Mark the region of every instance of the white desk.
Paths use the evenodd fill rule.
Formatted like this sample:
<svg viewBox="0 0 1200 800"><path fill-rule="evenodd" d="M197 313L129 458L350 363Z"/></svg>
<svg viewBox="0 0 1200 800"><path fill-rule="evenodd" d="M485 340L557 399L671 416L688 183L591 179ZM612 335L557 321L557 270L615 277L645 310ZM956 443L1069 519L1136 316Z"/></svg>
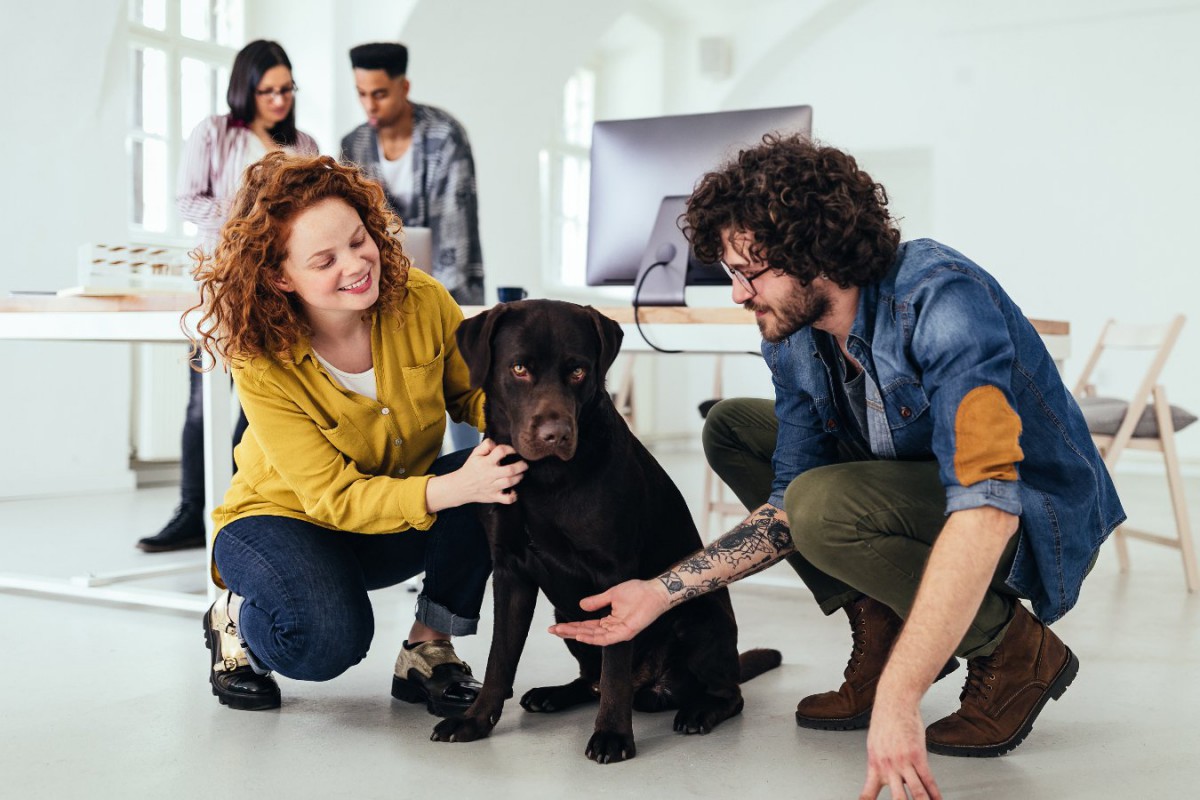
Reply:
<svg viewBox="0 0 1200 800"><path fill-rule="evenodd" d="M181 313L196 302L193 294L111 298L31 296L0 300L0 340L71 341L134 343L186 343L188 339L180 325ZM201 573L210 596L216 591L207 577L212 543L210 514L205 517L210 529L205 559L142 569L83 575L68 580L0 572L0 591L7 589L109 602L195 611L205 610L212 599L197 594L146 589L120 585L136 580L182 573ZM640 309L639 314L645 334L662 348L711 353L757 352L760 338L750 313L736 306L713 308L663 307ZM229 380L222 370L203 373L205 437L206 510L219 506L231 479L232 401ZM1069 322L1032 320L1060 367L1070 352ZM626 352L651 352L635 326L631 307L598 307L599 311L621 323L625 333L623 348ZM479 313L483 307L465 307L468 316Z"/></svg>

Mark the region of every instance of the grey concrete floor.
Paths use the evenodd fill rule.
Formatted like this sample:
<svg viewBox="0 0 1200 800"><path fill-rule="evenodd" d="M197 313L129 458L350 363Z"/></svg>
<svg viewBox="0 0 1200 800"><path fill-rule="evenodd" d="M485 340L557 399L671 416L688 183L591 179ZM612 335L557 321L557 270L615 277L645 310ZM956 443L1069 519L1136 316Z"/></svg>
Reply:
<svg viewBox="0 0 1200 800"><path fill-rule="evenodd" d="M865 774L865 732L827 733L798 729L791 716L801 695L836 687L849 649L848 627L843 617L824 618L785 565L733 588L743 647L772 646L784 652L784 666L745 685L746 712L703 738L672 734L670 715L635 714L638 758L624 764L599 766L582 756L595 709L581 708L554 715L527 715L513 701L489 740L453 745L428 741L435 717L389 698L392 661L411 620L413 596L400 587L375 593L377 638L367 659L331 683L306 684L280 679L285 702L278 712L236 712L220 706L209 693L199 615L77 602L15 593L0 594L0 797L9 798L372 798L421 797L500 798L715 797L856 798ZM1132 542L1133 571L1121 576L1107 547L1074 610L1054 628L1082 659L1080 676L1061 700L1048 706L1025 744L1005 758L981 760L931 756L932 768L946 798L1184 797L1194 790L1200 738L1200 595L1186 594L1177 552ZM163 522L175 503L173 488L119 494L0 502L0 570L56 576L161 563L173 555L141 555L131 545ZM543 632L551 611L542 603L518 673L516 691L573 678L575 664L559 641ZM1127 506L1160 526L1170 521L1164 495L1150 478L1136 476L1120 481ZM932 688L921 708L927 723L955 709L964 669ZM691 501L698 502L701 457L686 453L661 457ZM486 606L481 635L459 640L459 652L482 672L492 623ZM152 585L202 593L203 577L197 574L155 581ZM1196 481L1192 481L1192 508L1200 512Z"/></svg>

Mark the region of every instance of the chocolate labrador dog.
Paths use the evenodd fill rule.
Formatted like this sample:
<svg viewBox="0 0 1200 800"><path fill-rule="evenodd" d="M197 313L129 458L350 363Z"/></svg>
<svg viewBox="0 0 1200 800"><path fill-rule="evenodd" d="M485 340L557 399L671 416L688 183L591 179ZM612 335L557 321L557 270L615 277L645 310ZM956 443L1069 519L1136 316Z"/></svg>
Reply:
<svg viewBox="0 0 1200 800"><path fill-rule="evenodd" d="M529 465L514 504L486 506L482 512L494 562L494 633L482 691L463 717L441 721L431 735L434 741L463 742L486 737L497 723L506 699L511 697L516 668L529 631L539 587L552 603L559 622L599 617L607 612L583 613L578 601L628 579L651 579L703 546L681 492L621 419L605 387L605 375L617 355L623 334L619 325L593 309L563 302L532 300L502 304L461 324L456 337L474 384L485 388L487 437L511 445ZM552 712L599 699L599 712L585 755L603 764L635 757L631 712L676 709L675 731L703 734L743 709L739 684L781 663L776 650L737 651L737 628L728 592L722 588L671 609L631 641L601 648L567 639L566 645L580 664L580 677L564 685L530 689L519 702L529 712Z"/></svg>

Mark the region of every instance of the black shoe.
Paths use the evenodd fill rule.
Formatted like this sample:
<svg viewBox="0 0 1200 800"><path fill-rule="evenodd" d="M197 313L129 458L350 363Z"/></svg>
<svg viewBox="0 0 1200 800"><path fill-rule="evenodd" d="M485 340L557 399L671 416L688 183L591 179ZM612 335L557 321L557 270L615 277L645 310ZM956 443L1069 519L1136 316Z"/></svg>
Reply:
<svg viewBox="0 0 1200 800"><path fill-rule="evenodd" d="M138 541L136 546L146 552L161 552L204 547L206 540L206 533L202 505L184 501L177 507L168 523L154 536L144 538Z"/></svg>
<svg viewBox="0 0 1200 800"><path fill-rule="evenodd" d="M443 640L433 640L411 647L405 642L397 658L392 685L392 697L406 702L426 704L429 713L442 717L461 716L475 700L482 686L472 675L471 668L457 656L450 642Z"/></svg>
<svg viewBox="0 0 1200 800"><path fill-rule="evenodd" d="M280 708L281 697L278 685L269 674L263 675L255 672L236 634L236 628L229 617L228 606L230 594L227 590L204 615L205 642L211 654L211 666L209 677L212 692L223 705L242 710L264 710Z"/></svg>

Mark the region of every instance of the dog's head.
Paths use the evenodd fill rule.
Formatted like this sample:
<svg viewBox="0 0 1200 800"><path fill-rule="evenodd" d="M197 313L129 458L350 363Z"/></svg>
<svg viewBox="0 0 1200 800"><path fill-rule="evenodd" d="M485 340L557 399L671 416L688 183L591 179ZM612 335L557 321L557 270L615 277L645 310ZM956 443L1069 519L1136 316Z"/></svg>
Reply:
<svg viewBox="0 0 1200 800"><path fill-rule="evenodd" d="M620 325L591 308L559 301L529 300L498 305L484 313L463 321L457 332L457 344L468 366L472 384L485 389L489 434L502 442L509 441L524 460L535 461L552 456L568 462L576 453L580 416L599 403L609 403L604 379L618 352L623 334Z"/></svg>

